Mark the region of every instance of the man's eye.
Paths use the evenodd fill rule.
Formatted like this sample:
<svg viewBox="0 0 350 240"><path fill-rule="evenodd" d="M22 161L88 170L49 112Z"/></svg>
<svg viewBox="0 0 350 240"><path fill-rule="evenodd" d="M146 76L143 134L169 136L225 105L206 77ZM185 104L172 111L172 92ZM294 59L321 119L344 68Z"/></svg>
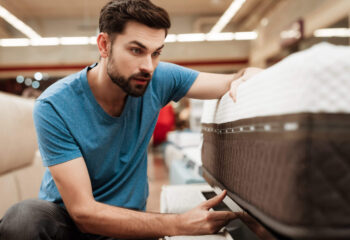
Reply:
<svg viewBox="0 0 350 240"><path fill-rule="evenodd" d="M132 53L136 54L140 54L141 52L141 50L137 48L133 48L131 49Z"/></svg>
<svg viewBox="0 0 350 240"><path fill-rule="evenodd" d="M157 57L161 55L161 52L155 52L151 55L154 57Z"/></svg>

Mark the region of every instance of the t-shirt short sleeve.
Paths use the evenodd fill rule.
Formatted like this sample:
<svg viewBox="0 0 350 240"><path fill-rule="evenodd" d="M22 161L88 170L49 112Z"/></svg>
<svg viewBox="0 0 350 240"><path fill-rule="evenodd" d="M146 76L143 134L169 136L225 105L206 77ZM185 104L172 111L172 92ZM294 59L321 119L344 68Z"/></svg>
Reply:
<svg viewBox="0 0 350 240"><path fill-rule="evenodd" d="M184 97L198 76L199 72L194 70L173 64L172 63L160 62L154 73L153 80L154 88L162 105L164 106L171 101L179 101L183 97Z"/></svg>
<svg viewBox="0 0 350 240"><path fill-rule="evenodd" d="M39 150L41 154L43 161L44 166L50 166L65 162L82 156L81 152L77 144L64 122L54 108L49 102L38 100L35 104L33 113L33 117L37 133Z"/></svg>

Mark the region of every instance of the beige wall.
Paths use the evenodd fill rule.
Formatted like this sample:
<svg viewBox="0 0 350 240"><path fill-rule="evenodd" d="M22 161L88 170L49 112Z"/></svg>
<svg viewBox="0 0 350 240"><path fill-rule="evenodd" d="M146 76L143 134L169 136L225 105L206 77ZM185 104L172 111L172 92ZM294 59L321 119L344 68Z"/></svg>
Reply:
<svg viewBox="0 0 350 240"><path fill-rule="evenodd" d="M233 63L237 60L248 59L249 49L249 41L230 41L228 42L210 42L174 43L167 43L161 57L163 61L181 62L190 63L188 66L203 71L215 72L230 71L234 71L245 66ZM0 78L17 76L19 74L31 74L37 70L29 71L1 71L1 69L17 67L36 66L58 66L87 65L97 61L99 57L96 44L87 46L61 46L49 47L45 46L39 47L13 47L1 48L0 55ZM58 76L62 76L77 70L72 68L71 70L55 70L50 73ZM232 62L232 64L215 64L215 62L219 63L224 61ZM198 64L202 62L207 62L210 64ZM191 62L197 65L191 66Z"/></svg>

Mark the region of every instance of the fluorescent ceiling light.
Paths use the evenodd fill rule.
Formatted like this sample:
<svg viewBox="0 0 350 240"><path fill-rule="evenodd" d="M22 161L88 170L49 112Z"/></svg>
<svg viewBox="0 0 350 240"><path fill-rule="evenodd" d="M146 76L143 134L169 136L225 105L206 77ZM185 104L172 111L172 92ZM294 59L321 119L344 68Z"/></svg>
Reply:
<svg viewBox="0 0 350 240"><path fill-rule="evenodd" d="M255 32L236 32L235 35L235 40L253 40L257 38L258 34Z"/></svg>
<svg viewBox="0 0 350 240"><path fill-rule="evenodd" d="M46 46L69 45L95 45L97 40L96 36L91 37L64 37L58 38L58 37L30 39L26 38L20 38L0 39L0 47L11 47L34 46ZM257 38L257 32L235 32L237 33L229 32L223 32L225 33L203 34L205 33L185 34L169 34L164 42L192 42L215 41L221 41L244 40L253 40Z"/></svg>
<svg viewBox="0 0 350 240"><path fill-rule="evenodd" d="M172 42L175 42L174 38L175 39L179 42L193 42L214 41L222 41L243 40L253 40L257 38L257 33L255 32L235 32L237 33L229 32L225 32L223 33L211 33L203 34L205 33L185 34L181 34L172 36Z"/></svg>
<svg viewBox="0 0 350 240"><path fill-rule="evenodd" d="M235 33L231 32L228 32L224 33L218 33L206 34L206 40L209 41L227 41L234 40L235 38Z"/></svg>
<svg viewBox="0 0 350 240"><path fill-rule="evenodd" d="M0 46L7 47L12 47L25 46L29 46L30 44L30 40L26 38L13 38L9 39L0 39Z"/></svg>
<svg viewBox="0 0 350 240"><path fill-rule="evenodd" d="M50 38L41 38L31 39L31 41L30 41L32 46L52 46L59 45L60 42L59 39L60 38L54 37Z"/></svg>
<svg viewBox="0 0 350 240"><path fill-rule="evenodd" d="M317 37L350 37L350 28L326 28L324 29L319 29L314 32L314 36Z"/></svg>
<svg viewBox="0 0 350 240"><path fill-rule="evenodd" d="M12 14L10 12L0 5L0 17L1 17L10 24L21 32L29 38L39 38L42 37L38 34L31 28Z"/></svg>
<svg viewBox="0 0 350 240"><path fill-rule="evenodd" d="M89 39L89 43L92 45L97 45L97 38L95 35L94 37L90 37Z"/></svg>
<svg viewBox="0 0 350 240"><path fill-rule="evenodd" d="M192 33L190 34L178 34L177 37L177 41L182 42L189 42L200 41L204 41L206 37L207 36L203 33Z"/></svg>
<svg viewBox="0 0 350 240"><path fill-rule="evenodd" d="M86 45L90 43L90 38L88 37L64 37L60 38L60 43L63 45Z"/></svg>
<svg viewBox="0 0 350 240"><path fill-rule="evenodd" d="M246 0L234 0L226 11L221 17L217 23L214 26L209 33L218 33L222 31L231 19L232 19L242 6Z"/></svg>
<svg viewBox="0 0 350 240"><path fill-rule="evenodd" d="M168 34L165 40L165 42L176 42L177 38L177 35L175 34Z"/></svg>

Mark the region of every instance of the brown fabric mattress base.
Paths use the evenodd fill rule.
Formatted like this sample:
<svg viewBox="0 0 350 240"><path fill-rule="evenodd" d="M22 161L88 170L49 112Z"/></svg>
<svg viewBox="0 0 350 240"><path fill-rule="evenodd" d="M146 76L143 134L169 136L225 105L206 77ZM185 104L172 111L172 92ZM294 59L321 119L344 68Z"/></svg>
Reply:
<svg viewBox="0 0 350 240"><path fill-rule="evenodd" d="M285 235L296 238L315 238L319 239L330 238L345 238L350 239L350 114L308 113L301 113L245 119L221 124L202 124L203 140L202 157L204 176L209 183L221 186L229 191L229 195L252 214L272 229Z"/></svg>
<svg viewBox="0 0 350 240"><path fill-rule="evenodd" d="M227 189L227 195L245 210L256 218L260 220L265 226L267 226L280 234L293 238L298 239L327 239L331 240L342 239L350 239L350 227L345 227L340 229L332 228L326 228L322 227L318 228L314 228L299 226L294 226L282 223L272 218L261 211L253 205L243 199L236 194L232 192L226 187L215 179L204 167L203 172L203 176L212 187L216 186L223 190Z"/></svg>

